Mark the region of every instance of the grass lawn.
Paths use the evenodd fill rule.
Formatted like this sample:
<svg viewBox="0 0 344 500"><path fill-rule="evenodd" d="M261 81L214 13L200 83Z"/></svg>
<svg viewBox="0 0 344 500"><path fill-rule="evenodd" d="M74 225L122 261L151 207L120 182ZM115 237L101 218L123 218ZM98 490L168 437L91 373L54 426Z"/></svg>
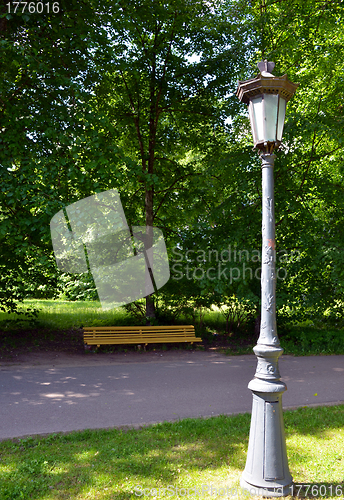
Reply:
<svg viewBox="0 0 344 500"><path fill-rule="evenodd" d="M28 299L24 301L23 311L27 308L36 308L39 312L38 317L34 319L27 319L23 316L18 317L0 311L0 325L7 325L11 328L21 327L25 328L30 327L40 327L46 329L60 330L64 329L79 328L83 326L105 326L115 324L124 325L136 322L129 316L123 308L119 308L103 312L99 301L68 301L60 300Z"/></svg>
<svg viewBox="0 0 344 500"><path fill-rule="evenodd" d="M139 429L121 429L75 432L68 434L55 434L45 437L0 442L0 500L32 499L39 500L85 499L122 500L145 498L249 498L240 491L239 480L245 464L250 421L250 414L232 416L222 416L205 419L188 419L172 423L163 423ZM289 465L295 484L310 485L305 497L307 486L295 487L295 493L299 492L306 498L344 498L344 405L331 407L302 408L284 413Z"/></svg>

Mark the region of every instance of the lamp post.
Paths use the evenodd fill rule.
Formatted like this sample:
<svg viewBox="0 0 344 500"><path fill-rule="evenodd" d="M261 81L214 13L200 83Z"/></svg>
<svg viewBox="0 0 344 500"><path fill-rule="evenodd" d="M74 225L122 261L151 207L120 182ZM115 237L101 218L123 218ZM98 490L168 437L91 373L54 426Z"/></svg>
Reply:
<svg viewBox="0 0 344 500"><path fill-rule="evenodd" d="M298 85L290 82L286 75L279 77L270 74L276 64L272 62L263 61L257 64L261 73L256 77L239 83L236 95L240 100L248 105L250 121L255 149L259 150L262 162L262 254L261 277L261 318L260 335L254 350L257 360L256 374L247 387L253 392L253 399L250 434L246 465L239 484L252 495L261 495L271 497L284 496L290 494L293 479L289 471L285 439L281 396L287 387L280 379L278 360L283 352L277 335L276 318L275 224L274 209L274 185L273 172L275 155L273 153L281 144L287 102L294 94Z"/></svg>

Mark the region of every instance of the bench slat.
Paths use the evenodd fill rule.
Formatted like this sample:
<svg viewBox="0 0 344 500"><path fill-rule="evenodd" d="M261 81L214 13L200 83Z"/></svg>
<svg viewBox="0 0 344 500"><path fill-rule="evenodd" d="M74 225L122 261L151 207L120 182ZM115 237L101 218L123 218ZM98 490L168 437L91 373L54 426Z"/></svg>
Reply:
<svg viewBox="0 0 344 500"><path fill-rule="evenodd" d="M139 344L137 345L143 344L148 345L146 344L165 343L179 343L184 342L186 343L201 342L201 339L196 338L192 339L153 339L149 340L135 339L131 340L127 339L111 339L106 340L94 339L85 343L88 345L103 345L124 344Z"/></svg>
<svg viewBox="0 0 344 500"><path fill-rule="evenodd" d="M96 330L94 331L110 330L110 329L115 331L138 330L138 329L147 330L160 331L172 329L179 330L187 328L194 330L194 326L192 325L172 325L168 326L118 326L114 327L110 326L96 327L84 327L83 330L86 331L91 331Z"/></svg>
<svg viewBox="0 0 344 500"><path fill-rule="evenodd" d="M181 336L177 335L161 336L155 335L157 336L147 336L132 334L124 336L119 335L113 336L95 336L97 337L89 336L84 336L85 339L96 339L94 338L103 339L111 339L115 337L117 339L135 339L133 338L139 339L143 339L141 340L148 339L146 340L153 339L161 338L167 340L173 338L179 339L192 338L196 338L195 336L187 335L188 336L183 335Z"/></svg>
<svg viewBox="0 0 344 500"><path fill-rule="evenodd" d="M176 339L177 341L182 340L193 340L198 338L194 336L184 336L182 337L178 336L160 337L158 336L154 337L148 336L150 337L145 337L133 335L130 336L126 336L124 337L120 336L116 336L115 340L125 340L132 341L136 340L141 341L153 341L158 340L171 341L172 339ZM105 341L112 340L115 338L110 336L108 337L84 337L86 341L99 340Z"/></svg>

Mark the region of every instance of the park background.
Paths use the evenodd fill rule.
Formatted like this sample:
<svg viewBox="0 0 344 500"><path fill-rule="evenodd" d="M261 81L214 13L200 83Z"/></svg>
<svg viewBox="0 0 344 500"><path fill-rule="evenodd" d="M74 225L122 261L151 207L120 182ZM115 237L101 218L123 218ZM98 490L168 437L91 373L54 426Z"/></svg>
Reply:
<svg viewBox="0 0 344 500"><path fill-rule="evenodd" d="M52 328L44 320L44 309L58 307L57 299L70 302L70 312L77 302L98 300L91 273L67 274L58 270L52 249L49 223L54 214L74 202L101 191L118 188L129 226L156 226L163 231L170 260L171 278L158 292L119 311L117 323L160 324L191 321L206 342L238 336L249 338L253 346L259 332L261 220L261 169L258 155L253 150L247 110L235 96L238 81L257 75L257 62L265 58L276 62L275 75L288 74L289 79L300 84L288 106L284 134L275 167L278 329L283 343L297 344L300 352L343 352L343 245L343 118L343 5L340 0L246 1L239 0L199 1L60 1L54 11L38 13L32 6L11 11L7 3L2 6L0 22L1 79L0 86L0 304L3 331L19 329ZM55 328L88 326L86 314L70 321ZM111 324L116 318L98 313L88 324Z"/></svg>
<svg viewBox="0 0 344 500"><path fill-rule="evenodd" d="M335 0L61 0L37 7L35 2L19 5L15 14L10 3L3 2L0 8L0 298L1 357L12 357L19 351L83 349L81 327L89 325L192 322L206 345L222 344L232 353L250 352L258 336L260 295L259 256L261 245L261 169L258 155L253 150L247 111L234 95L239 81L257 75L257 62L264 59L276 62L275 75L286 75L300 86L288 105L283 141L275 165L275 190L278 269L277 296L278 332L285 352L300 354L343 354L343 276L344 56L343 1ZM205 483L239 492L239 479L245 464L250 414L158 424L144 429L88 431L12 440L0 443L0 494L2 499L136 499L135 488L194 487ZM153 225L163 230L172 269L170 281L152 297L112 312L102 313L91 275L64 274L57 269L49 229L50 220L59 210L87 196L113 188L118 189L129 226ZM295 481L309 486L305 497L340 498L343 493L343 405L284 412L289 464ZM220 256L231 247L232 259ZM222 266L219 273L213 271L214 263Z"/></svg>

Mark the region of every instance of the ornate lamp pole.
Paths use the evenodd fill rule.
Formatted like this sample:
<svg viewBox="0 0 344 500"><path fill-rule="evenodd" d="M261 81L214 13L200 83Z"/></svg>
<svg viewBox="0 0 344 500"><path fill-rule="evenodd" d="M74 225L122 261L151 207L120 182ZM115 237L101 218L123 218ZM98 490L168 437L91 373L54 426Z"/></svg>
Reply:
<svg viewBox="0 0 344 500"><path fill-rule="evenodd" d="M261 279L261 324L258 342L254 349L257 360L257 367L255 375L248 387L253 393L252 415L246 466L241 479L241 486L253 495L262 495L272 497L289 495L292 484L292 478L289 471L285 439L281 396L287 387L280 379L278 360L283 352L277 335L276 320L275 224L274 209L274 183L273 172L275 155L273 153L281 144L287 102L294 94L298 85L290 82L286 75L279 77L270 74L276 64L272 62L263 61L257 64L261 73L255 78L239 83L236 95L240 100L248 105L250 121L255 149L258 149L262 160L262 256Z"/></svg>

